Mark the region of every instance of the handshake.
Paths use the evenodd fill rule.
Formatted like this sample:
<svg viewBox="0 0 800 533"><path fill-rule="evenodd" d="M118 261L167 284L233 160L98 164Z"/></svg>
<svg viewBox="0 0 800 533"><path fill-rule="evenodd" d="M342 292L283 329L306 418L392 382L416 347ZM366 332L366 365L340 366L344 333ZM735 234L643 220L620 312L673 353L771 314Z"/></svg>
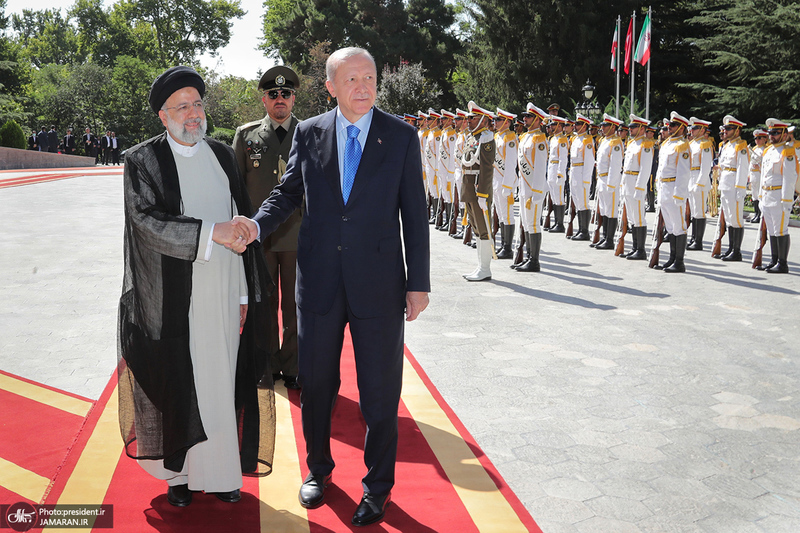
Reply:
<svg viewBox="0 0 800 533"><path fill-rule="evenodd" d="M230 221L222 223L215 223L212 238L214 242L218 243L235 252L240 254L246 249L247 245L256 239L258 235L258 226L250 219L243 216L237 215Z"/></svg>

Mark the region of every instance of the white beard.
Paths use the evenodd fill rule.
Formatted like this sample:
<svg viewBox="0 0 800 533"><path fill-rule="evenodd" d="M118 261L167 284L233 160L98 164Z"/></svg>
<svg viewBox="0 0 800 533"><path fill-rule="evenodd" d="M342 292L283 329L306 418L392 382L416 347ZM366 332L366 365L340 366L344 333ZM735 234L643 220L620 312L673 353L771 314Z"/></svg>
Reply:
<svg viewBox="0 0 800 533"><path fill-rule="evenodd" d="M202 140L205 136L207 126L207 122L205 118L189 119L182 123L175 121L167 114L167 128L169 132L175 139L190 145L193 145ZM198 122L202 125L198 130L191 132L186 129L185 124Z"/></svg>

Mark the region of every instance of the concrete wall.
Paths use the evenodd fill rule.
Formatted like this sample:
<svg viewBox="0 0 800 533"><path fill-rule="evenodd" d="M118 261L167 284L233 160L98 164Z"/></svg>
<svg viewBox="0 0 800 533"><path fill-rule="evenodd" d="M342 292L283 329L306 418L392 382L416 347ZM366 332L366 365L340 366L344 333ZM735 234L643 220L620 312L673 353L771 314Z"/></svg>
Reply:
<svg viewBox="0 0 800 533"><path fill-rule="evenodd" d="M25 150L4 147L0 147L0 170L33 169L85 167L91 167L95 166L95 162L94 157L88 157L73 155Z"/></svg>

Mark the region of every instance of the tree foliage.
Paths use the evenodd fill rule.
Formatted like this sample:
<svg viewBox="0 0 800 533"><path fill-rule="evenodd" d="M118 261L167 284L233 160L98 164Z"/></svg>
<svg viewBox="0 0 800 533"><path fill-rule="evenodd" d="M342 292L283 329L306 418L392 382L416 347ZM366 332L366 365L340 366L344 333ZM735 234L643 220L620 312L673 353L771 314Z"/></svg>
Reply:
<svg viewBox="0 0 800 533"><path fill-rule="evenodd" d="M26 138L20 125L15 120L7 120L0 129L0 146L22 149L26 148Z"/></svg>
<svg viewBox="0 0 800 533"><path fill-rule="evenodd" d="M382 75L376 105L385 111L395 114L414 113L418 110L426 110L430 108L441 109L441 101L442 91L436 82L428 80L425 76L426 72L421 63L411 64L403 62L399 67L393 68L385 65Z"/></svg>

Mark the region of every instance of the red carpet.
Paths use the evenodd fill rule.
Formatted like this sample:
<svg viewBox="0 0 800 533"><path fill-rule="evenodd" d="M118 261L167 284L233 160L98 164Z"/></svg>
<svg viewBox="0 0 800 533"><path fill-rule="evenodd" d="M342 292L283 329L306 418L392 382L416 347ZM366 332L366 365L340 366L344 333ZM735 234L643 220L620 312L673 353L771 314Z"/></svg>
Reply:
<svg viewBox="0 0 800 533"><path fill-rule="evenodd" d="M84 176L86 176L88 171L95 173L102 169L99 167L77 167L69 170L61 169L41 170L40 173L18 177L4 178L3 174L12 172L16 173L23 172L31 172L31 170L0 171L0 188L19 186ZM101 170L105 173L123 172L123 166L117 166L113 167L106 167Z"/></svg>
<svg viewBox="0 0 800 533"><path fill-rule="evenodd" d="M296 493L307 470L304 464L304 445L299 420L299 393L280 386L275 394L291 415L292 428L278 444L289 447L295 471L276 455L275 473L262 480L246 478L241 502L228 505L209 495L195 493L192 505L181 510L166 503L165 484L150 477L132 460L125 456L116 426L116 385L114 377L86 419L0 389L0 405L22 416L3 416L0 457L51 481L42 499L25 498L7 488L0 488L0 505L20 502L45 503L113 504L114 532L256 532L307 531L311 533L351 531L424 532L541 531L444 402L409 352L405 353L411 368L407 368L403 401L400 406L400 444L398 452L397 481L384 521L366 528L354 528L349 521L362 493L360 481L365 472L362 449L366 429L359 413L352 348L348 332L342 362L342 386L334 414L332 451L337 464L332 484L326 492L326 505L307 512L296 504ZM418 390L423 390L422 400L438 408L440 420L449 421L455 431L426 422L415 421L410 411L420 412ZM459 472L459 467L471 477L490 479L488 485L459 478L452 482L447 472ZM34 421L48 419L44 429ZM260 495L271 482L270 494ZM0 467L0 486L4 479Z"/></svg>

